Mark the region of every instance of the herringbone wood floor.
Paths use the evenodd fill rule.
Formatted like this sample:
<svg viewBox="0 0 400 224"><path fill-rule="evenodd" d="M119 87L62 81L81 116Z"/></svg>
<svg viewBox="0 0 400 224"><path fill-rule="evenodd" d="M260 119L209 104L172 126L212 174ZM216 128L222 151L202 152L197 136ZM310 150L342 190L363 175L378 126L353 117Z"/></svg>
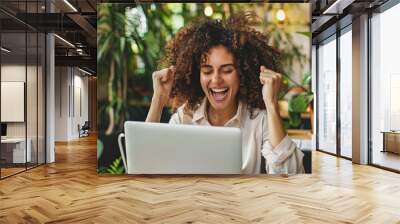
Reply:
<svg viewBox="0 0 400 224"><path fill-rule="evenodd" d="M0 223L173 223L375 223L400 223L400 175L368 166L352 165L350 161L336 158L316 151L313 156L313 174L287 177L275 176L131 176L99 176L96 172L96 141L95 136L66 144L58 144L56 148L56 163L40 167L7 179L0 181Z"/></svg>

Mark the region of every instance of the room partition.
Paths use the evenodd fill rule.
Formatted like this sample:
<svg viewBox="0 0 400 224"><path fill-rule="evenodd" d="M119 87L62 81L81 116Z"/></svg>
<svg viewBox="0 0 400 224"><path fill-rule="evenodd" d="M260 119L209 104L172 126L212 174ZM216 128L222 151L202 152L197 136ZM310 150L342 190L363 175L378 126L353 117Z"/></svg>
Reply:
<svg viewBox="0 0 400 224"><path fill-rule="evenodd" d="M38 166L45 163L46 159L45 147L46 105L45 95L46 87L45 79L46 75L46 42L45 33L25 23L29 15L38 13L45 12L44 1L2 1L0 8L0 45L1 49L0 60L0 91L0 111L1 133L0 156L0 178L2 179Z"/></svg>

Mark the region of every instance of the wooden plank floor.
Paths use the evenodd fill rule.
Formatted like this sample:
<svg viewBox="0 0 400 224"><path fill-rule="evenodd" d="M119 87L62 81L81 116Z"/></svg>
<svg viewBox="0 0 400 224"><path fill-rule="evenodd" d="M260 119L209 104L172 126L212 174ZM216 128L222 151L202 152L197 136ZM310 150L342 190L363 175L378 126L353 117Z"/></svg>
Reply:
<svg viewBox="0 0 400 224"><path fill-rule="evenodd" d="M143 176L99 176L96 172L96 137L90 137L67 144L56 144L56 163L39 167L21 174L0 181L0 223L172 223L375 223L400 223L400 175L368 166L352 165L350 161L336 158L316 151L313 155L313 174L287 177L277 176Z"/></svg>
<svg viewBox="0 0 400 224"><path fill-rule="evenodd" d="M24 168L3 168L5 167L1 168L1 176L2 178L5 177L15 174L19 172L25 171L26 170L24 166Z"/></svg>

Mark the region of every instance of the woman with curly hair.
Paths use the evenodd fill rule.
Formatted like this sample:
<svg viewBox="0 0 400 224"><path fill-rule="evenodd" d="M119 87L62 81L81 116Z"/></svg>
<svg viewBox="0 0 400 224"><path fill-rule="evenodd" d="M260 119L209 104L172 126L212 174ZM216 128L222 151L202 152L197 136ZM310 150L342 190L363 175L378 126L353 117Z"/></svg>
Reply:
<svg viewBox="0 0 400 224"><path fill-rule="evenodd" d="M171 97L177 98L184 102L171 117L170 124L187 124L234 127L238 127L242 129L243 159L242 173L249 174L267 173L271 174L284 173L292 174L304 172L302 161L303 154L286 134L279 114L278 97L281 84L281 71L278 52L268 46L266 36L252 28L253 22L249 16L241 15L233 15L225 23L219 20L205 19L198 20L180 29L174 38L166 45L166 54L160 64L164 68L153 73L153 85L154 93L146 122L160 122L162 110Z"/></svg>

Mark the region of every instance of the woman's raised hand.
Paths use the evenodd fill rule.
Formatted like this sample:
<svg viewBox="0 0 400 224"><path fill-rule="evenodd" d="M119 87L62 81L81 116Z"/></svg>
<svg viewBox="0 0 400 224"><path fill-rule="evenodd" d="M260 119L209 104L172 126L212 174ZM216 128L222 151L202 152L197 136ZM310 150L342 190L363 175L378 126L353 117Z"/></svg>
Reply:
<svg viewBox="0 0 400 224"><path fill-rule="evenodd" d="M159 101L159 103L165 104L168 102L174 82L175 72L175 67L173 66L168 67L170 68L165 68L161 70L153 72L152 76L153 82L153 87L154 93L153 97L157 98Z"/></svg>
<svg viewBox="0 0 400 224"><path fill-rule="evenodd" d="M277 106L278 101L279 97L279 92L281 87L282 79L282 75L266 68L262 65L260 68L260 81L263 86L262 91L263 99L266 105L266 107L273 106Z"/></svg>
<svg viewBox="0 0 400 224"><path fill-rule="evenodd" d="M263 86L262 91L263 99L266 107L267 113L268 126L268 130L270 134L269 136L269 140L271 144L274 148L281 143L283 139L286 135L286 131L283 127L282 120L280 116L280 112L278 103L279 95L280 90L282 81L282 75L266 68L263 66L261 66L260 71L260 81Z"/></svg>

